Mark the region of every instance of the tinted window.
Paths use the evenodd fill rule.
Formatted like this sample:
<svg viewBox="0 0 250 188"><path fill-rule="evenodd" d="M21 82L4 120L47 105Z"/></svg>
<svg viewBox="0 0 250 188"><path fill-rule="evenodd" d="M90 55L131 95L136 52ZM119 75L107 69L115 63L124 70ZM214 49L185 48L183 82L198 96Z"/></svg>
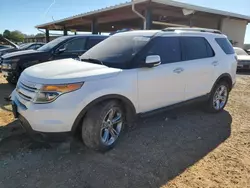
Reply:
<svg viewBox="0 0 250 188"><path fill-rule="evenodd" d="M29 46L27 49L37 49L37 45L34 44L34 45Z"/></svg>
<svg viewBox="0 0 250 188"><path fill-rule="evenodd" d="M58 45L63 42L67 40L68 40L69 37L67 36L62 36L64 37L60 37L55 39L44 45L38 49L36 50L41 51L49 51L51 50Z"/></svg>
<svg viewBox="0 0 250 188"><path fill-rule="evenodd" d="M64 46L66 50L65 50L66 52L79 51L83 51L85 46L86 38L80 38L78 39L74 39L65 44Z"/></svg>
<svg viewBox="0 0 250 188"><path fill-rule="evenodd" d="M101 38L89 38L89 39L86 46L86 50L88 50L103 40L105 39Z"/></svg>
<svg viewBox="0 0 250 188"><path fill-rule="evenodd" d="M182 49L183 49L184 57L185 60L192 60L206 58L213 57L214 55L213 49L212 49L210 45L205 38L201 37L181 37Z"/></svg>
<svg viewBox="0 0 250 188"><path fill-rule="evenodd" d="M235 52L231 44L228 40L227 38L217 38L215 39L216 41L224 52L227 54L234 54Z"/></svg>
<svg viewBox="0 0 250 188"><path fill-rule="evenodd" d="M149 55L159 55L161 58L161 62L162 64L176 62L181 61L181 54L179 38L175 37L158 37L153 40L151 45L147 53L147 57Z"/></svg>

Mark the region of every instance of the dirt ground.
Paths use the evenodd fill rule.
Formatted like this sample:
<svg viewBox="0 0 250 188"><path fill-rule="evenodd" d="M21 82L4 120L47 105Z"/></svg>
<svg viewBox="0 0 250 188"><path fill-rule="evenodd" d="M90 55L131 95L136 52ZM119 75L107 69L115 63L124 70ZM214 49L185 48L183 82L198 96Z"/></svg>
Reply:
<svg viewBox="0 0 250 188"><path fill-rule="evenodd" d="M199 106L190 106L166 113L159 114L152 117L137 121L134 128L129 129L115 149L103 154L94 152L89 150L80 143L75 141L69 148L70 142L66 141L60 144L52 143L50 147L32 142L26 134L20 127L19 123L13 119L10 105L4 101L3 97L8 95L13 88L0 78L0 188L26 187L59 188L77 187L86 188L104 187L102 188L133 187L196 188L237 188L245 188L250 187L250 91L250 75L242 74L237 76L237 83L231 94L229 102L225 110L221 113L213 115L201 111Z"/></svg>

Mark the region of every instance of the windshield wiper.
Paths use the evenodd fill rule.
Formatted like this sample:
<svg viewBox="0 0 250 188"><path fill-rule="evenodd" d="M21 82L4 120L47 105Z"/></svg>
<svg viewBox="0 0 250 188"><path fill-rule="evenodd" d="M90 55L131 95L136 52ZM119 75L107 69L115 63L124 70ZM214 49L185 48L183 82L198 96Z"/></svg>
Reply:
<svg viewBox="0 0 250 188"><path fill-rule="evenodd" d="M104 65L103 62L97 59L89 58L85 58L87 59L79 59L82 61L90 62L91 63L95 63L99 64Z"/></svg>

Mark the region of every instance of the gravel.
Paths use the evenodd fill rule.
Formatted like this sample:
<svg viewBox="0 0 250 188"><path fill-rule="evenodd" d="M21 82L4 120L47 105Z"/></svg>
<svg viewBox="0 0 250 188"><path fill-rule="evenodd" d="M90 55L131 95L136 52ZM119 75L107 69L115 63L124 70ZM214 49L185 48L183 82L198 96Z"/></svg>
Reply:
<svg viewBox="0 0 250 188"><path fill-rule="evenodd" d="M0 146L0 188L27 187L42 187L50 188L61 187L82 187L86 188L105 187L109 188L116 187L162 187L171 188L178 187L182 188L223 187L231 188L235 187L244 188L250 187L250 106L250 75L244 74L237 77L237 84L231 93L229 102L225 110L218 114L208 114L200 110L200 106L188 106L169 112L158 114L152 117L139 120L127 132L114 149L106 153L98 153L90 150L83 146L79 141L51 144L51 147L46 147L42 144L33 143L20 127L18 122L13 120L11 113L6 110L7 103L0 99L1 108L0 113ZM0 86L0 95L7 94L13 89L2 80Z"/></svg>

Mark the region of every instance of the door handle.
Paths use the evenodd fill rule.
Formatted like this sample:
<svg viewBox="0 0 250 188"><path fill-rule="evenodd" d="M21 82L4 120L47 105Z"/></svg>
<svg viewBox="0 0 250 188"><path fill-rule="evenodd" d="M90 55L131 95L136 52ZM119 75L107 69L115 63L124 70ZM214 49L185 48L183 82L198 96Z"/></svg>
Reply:
<svg viewBox="0 0 250 188"><path fill-rule="evenodd" d="M214 66L217 66L219 64L218 61L216 61L212 62L213 67Z"/></svg>
<svg viewBox="0 0 250 188"><path fill-rule="evenodd" d="M182 68L177 68L172 72L179 74L185 70Z"/></svg>

